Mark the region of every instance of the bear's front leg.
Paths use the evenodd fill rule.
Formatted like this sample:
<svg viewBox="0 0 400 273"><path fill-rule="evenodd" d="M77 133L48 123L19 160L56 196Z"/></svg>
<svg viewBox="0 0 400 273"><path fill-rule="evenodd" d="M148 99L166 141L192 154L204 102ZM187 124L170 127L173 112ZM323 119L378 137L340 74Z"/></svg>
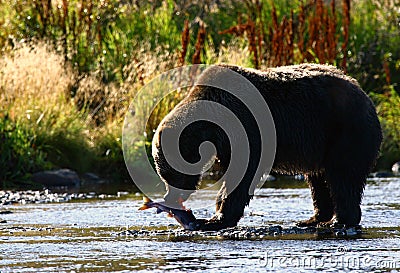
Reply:
<svg viewBox="0 0 400 273"><path fill-rule="evenodd" d="M246 205L248 205L250 200L252 197L248 192L248 187L245 186L245 184L240 184L229 194L227 194L227 190L224 184L217 195L216 206L216 212L214 216L209 219L197 219L193 226L193 230L212 231L220 230L226 228L231 227L235 227L243 215L244 210Z"/></svg>

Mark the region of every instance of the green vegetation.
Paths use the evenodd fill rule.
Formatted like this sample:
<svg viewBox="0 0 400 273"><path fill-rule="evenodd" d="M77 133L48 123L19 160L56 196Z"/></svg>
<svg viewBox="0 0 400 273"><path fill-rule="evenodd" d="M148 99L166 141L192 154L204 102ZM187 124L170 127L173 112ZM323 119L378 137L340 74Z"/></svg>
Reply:
<svg viewBox="0 0 400 273"><path fill-rule="evenodd" d="M400 21L400 4L396 1L361 0L327 1L318 0L300 1L247 0L209 1L188 1L168 0L146 1L94 0L90 1L76 0L42 1L25 0L21 1L0 1L0 163L2 167L0 177L3 187L28 182L30 173L40 170L62 167L71 168L81 173L91 171L118 181L130 180L123 161L121 146L121 130L124 116L131 100L140 88L160 73L183 64L225 62L258 68L305 62L331 63L345 69L347 73L356 78L377 104L385 136L379 168L387 169L393 161L400 158L399 114L400 72ZM159 121L182 97L182 93L178 96L169 96L156 108L147 127L148 142Z"/></svg>
<svg viewBox="0 0 400 273"><path fill-rule="evenodd" d="M372 94L373 99L377 102L377 111L379 115L384 135L384 139L381 152L383 156L382 156L378 166L383 168L389 166L394 162L398 161L400 157L400 97L398 93L397 94L392 86L390 92L383 94Z"/></svg>

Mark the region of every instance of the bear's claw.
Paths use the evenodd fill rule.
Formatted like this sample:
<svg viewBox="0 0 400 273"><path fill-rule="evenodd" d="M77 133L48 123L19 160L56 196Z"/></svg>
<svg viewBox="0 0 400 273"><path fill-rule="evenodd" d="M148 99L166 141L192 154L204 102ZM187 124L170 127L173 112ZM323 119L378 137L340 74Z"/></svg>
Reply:
<svg viewBox="0 0 400 273"><path fill-rule="evenodd" d="M296 225L296 226L301 227L315 227L321 222L319 221L314 217L311 217L310 219L297 222Z"/></svg>

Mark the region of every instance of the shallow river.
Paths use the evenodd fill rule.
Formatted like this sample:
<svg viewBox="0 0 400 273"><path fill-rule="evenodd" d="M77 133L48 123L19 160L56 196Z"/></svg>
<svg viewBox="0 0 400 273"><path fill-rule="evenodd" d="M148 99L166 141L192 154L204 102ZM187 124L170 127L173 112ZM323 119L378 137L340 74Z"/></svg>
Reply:
<svg viewBox="0 0 400 273"><path fill-rule="evenodd" d="M179 229L174 219L168 218L163 214L155 214L155 210L137 211L142 202L141 197L134 194L120 198L105 200L96 199L63 203L16 205L3 206L1 210L10 210L11 214L0 215L7 223L0 224L0 272L127 272L131 271L232 272L256 272L273 271L290 272L327 270L333 272L354 270L359 272L372 271L377 272L400 271L400 178L370 180L367 185L362 207L363 215L362 221L363 233L360 237L343 239L331 237L323 237L312 234L298 234L270 236L260 239L249 239L229 240L215 237L195 238L179 238L167 236L130 236L125 230L154 230ZM304 183L296 181L282 182L267 182L265 187L260 190L245 211L245 216L240 222L239 226L257 226L280 225L284 227L293 226L294 222L308 218L312 213L312 204L309 190ZM214 192L204 190L196 200L196 207L209 205L205 208L193 210L195 215L202 218L212 216Z"/></svg>

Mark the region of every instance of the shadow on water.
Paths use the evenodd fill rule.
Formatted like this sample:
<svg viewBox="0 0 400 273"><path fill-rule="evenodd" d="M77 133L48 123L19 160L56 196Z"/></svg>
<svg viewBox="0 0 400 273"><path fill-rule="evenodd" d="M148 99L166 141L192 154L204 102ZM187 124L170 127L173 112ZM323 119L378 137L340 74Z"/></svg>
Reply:
<svg viewBox="0 0 400 273"><path fill-rule="evenodd" d="M224 237L222 233L194 233L182 231L173 219L167 217L163 214L155 214L154 210L138 211L142 203L140 195L128 194L121 198L95 199L62 203L49 203L3 206L0 211L11 211L0 216L5 223L0 224L0 271L55 272L68 271L84 272L137 271L180 271L185 272L198 271L239 272L247 271L258 272L272 271L285 272L298 272L299 270L339 272L345 270L384 272L400 269L400 178L390 178L388 179L375 179L368 182L362 207L363 215L363 232L361 236L340 238L331 235L321 236L311 233L266 233L262 236L249 236L245 234L279 226L290 231L296 221L308 218L312 213L312 204L309 190L304 182L283 180L268 182L257 193L236 230L238 236ZM214 192L205 192L195 205L204 204L204 208L193 210L196 217L210 217L214 211L213 204Z"/></svg>

